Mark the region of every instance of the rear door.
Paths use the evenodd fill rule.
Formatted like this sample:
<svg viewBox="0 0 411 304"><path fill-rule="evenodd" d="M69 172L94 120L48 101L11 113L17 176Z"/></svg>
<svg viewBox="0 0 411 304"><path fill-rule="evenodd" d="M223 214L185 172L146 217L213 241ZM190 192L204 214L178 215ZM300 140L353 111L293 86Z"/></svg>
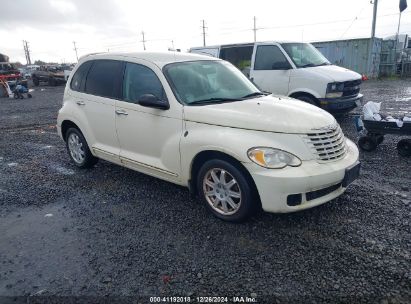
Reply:
<svg viewBox="0 0 411 304"><path fill-rule="evenodd" d="M148 174L168 180L175 181L180 180L180 155L179 146L182 133L182 105L173 103L168 110L145 107L138 104L139 98L145 94L151 94L168 104L166 89L171 97L171 91L161 71L157 66L146 61L138 61L133 63L126 63L123 84L123 99L116 102L116 125L119 142L121 147L120 158L122 163L126 166Z"/></svg>
<svg viewBox="0 0 411 304"><path fill-rule="evenodd" d="M252 66L250 73L250 79L255 83L263 90L272 93L282 95L288 95L289 89L290 73L292 68L291 64L278 45L266 43L256 43L254 47Z"/></svg>
<svg viewBox="0 0 411 304"><path fill-rule="evenodd" d="M105 60L94 60L86 78L84 89L85 93L82 98L77 100L77 106L81 108L84 112L86 121L88 125L89 135L91 139L91 148L97 156L110 161L119 162L120 147L117 137L115 123L115 101L121 98L121 87L124 65L123 61Z"/></svg>

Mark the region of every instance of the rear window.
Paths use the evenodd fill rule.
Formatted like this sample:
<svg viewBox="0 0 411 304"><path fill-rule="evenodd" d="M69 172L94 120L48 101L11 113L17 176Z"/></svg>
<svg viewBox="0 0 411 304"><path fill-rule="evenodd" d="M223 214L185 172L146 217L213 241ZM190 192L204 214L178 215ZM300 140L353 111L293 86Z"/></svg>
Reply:
<svg viewBox="0 0 411 304"><path fill-rule="evenodd" d="M111 60L95 60L87 76L85 87L85 92L93 95L105 97L110 98L121 99L121 86L123 74L123 62L119 61Z"/></svg>
<svg viewBox="0 0 411 304"><path fill-rule="evenodd" d="M84 91L84 85L87 74L92 63L91 61L87 61L80 66L75 73L72 79L70 84L70 88L75 91L82 92Z"/></svg>

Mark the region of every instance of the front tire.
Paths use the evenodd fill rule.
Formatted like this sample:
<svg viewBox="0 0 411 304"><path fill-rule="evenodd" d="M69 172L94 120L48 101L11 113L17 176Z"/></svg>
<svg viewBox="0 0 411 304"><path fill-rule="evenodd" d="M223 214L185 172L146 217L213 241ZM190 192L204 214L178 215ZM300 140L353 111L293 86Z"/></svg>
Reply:
<svg viewBox="0 0 411 304"><path fill-rule="evenodd" d="M256 197L253 185L245 174L236 166L224 160L215 159L205 162L199 171L197 179L197 188L202 201L211 212L217 217L223 220L233 222L238 222L243 221L253 214L256 209L257 203L255 199Z"/></svg>
<svg viewBox="0 0 411 304"><path fill-rule="evenodd" d="M78 129L74 128L69 128L66 133L66 144L69 155L71 159L76 166L80 168L90 168L94 166L97 162L98 158L94 157L91 152L83 135Z"/></svg>

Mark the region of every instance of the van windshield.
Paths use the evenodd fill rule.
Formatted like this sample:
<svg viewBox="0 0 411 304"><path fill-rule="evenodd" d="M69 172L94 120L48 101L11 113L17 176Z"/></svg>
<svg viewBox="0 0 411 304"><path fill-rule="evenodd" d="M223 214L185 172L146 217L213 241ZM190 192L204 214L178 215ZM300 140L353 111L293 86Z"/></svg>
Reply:
<svg viewBox="0 0 411 304"><path fill-rule="evenodd" d="M312 45L308 43L282 43L281 45L288 55L292 60L297 67L297 68L316 67L314 66L330 65L330 62Z"/></svg>
<svg viewBox="0 0 411 304"><path fill-rule="evenodd" d="M196 61L173 63L169 64L164 67L164 73L178 100L183 103L188 105L230 102L237 101L264 95L249 79L230 63L218 60L218 61L205 60L203 61Z"/></svg>

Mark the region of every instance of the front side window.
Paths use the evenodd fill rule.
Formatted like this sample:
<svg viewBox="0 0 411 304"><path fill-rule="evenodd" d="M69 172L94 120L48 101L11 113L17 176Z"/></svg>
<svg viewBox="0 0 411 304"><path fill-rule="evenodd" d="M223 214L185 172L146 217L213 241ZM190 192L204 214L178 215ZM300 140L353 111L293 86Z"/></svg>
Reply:
<svg viewBox="0 0 411 304"><path fill-rule="evenodd" d="M121 98L121 85L123 68L123 64L121 61L109 60L95 60L87 76L85 88L86 93L98 96L117 99Z"/></svg>
<svg viewBox="0 0 411 304"><path fill-rule="evenodd" d="M149 94L156 96L160 100L166 100L165 92L161 83L156 74L152 70L145 66L131 63L127 63L125 72L124 76L123 87L123 100L130 102L137 102L142 95Z"/></svg>
<svg viewBox="0 0 411 304"><path fill-rule="evenodd" d="M86 61L88 62L83 63L76 71L72 78L70 85L70 88L74 91L83 92L84 90L84 85L87 74L92 63L91 61Z"/></svg>
<svg viewBox="0 0 411 304"><path fill-rule="evenodd" d="M254 70L279 70L290 69L291 67L287 59L282 52L277 46L273 45L263 45L263 46L257 46L256 57L254 66Z"/></svg>
<svg viewBox="0 0 411 304"><path fill-rule="evenodd" d="M205 60L203 61L196 61L173 63L164 67L164 73L178 100L183 103L188 105L192 104L207 103L230 101L237 101L252 96L263 95L260 91L249 79L230 63L223 61L211 61Z"/></svg>
<svg viewBox="0 0 411 304"><path fill-rule="evenodd" d="M308 43L283 43L282 46L288 55L297 67L300 68L312 67L326 65L330 65L330 62L312 45Z"/></svg>

